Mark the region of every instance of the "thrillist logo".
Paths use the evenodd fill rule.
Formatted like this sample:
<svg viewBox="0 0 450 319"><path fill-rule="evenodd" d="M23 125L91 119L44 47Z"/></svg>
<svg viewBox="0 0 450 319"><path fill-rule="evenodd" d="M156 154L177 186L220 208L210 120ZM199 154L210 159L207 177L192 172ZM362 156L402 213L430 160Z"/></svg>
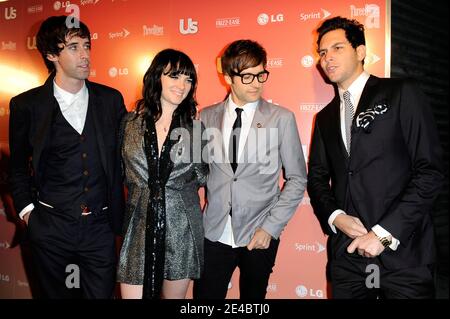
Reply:
<svg viewBox="0 0 450 319"><path fill-rule="evenodd" d="M1 46L1 50L17 51L15 50L17 49L16 42L9 41L7 42L2 41Z"/></svg>
<svg viewBox="0 0 450 319"><path fill-rule="evenodd" d="M190 34L194 34L198 32L198 21L191 20L193 19L188 17L186 29L184 25L185 24L184 19L180 19L179 22L179 30L181 34L185 35Z"/></svg>
<svg viewBox="0 0 450 319"><path fill-rule="evenodd" d="M143 25L143 36L147 36L151 35L156 36L163 36L164 34L164 30L163 26L158 26L154 24L153 23L153 27L150 27L146 25Z"/></svg>
<svg viewBox="0 0 450 319"><path fill-rule="evenodd" d="M366 4L364 8L359 8L353 5L350 5L351 17L352 18L357 18L363 16L367 17L366 18L364 23L365 27L369 29L374 28L380 28L380 7L374 4Z"/></svg>
<svg viewBox="0 0 450 319"><path fill-rule="evenodd" d="M17 16L17 10L13 7L8 7L10 8L5 8L5 13L4 15L6 20L12 20L16 18Z"/></svg>

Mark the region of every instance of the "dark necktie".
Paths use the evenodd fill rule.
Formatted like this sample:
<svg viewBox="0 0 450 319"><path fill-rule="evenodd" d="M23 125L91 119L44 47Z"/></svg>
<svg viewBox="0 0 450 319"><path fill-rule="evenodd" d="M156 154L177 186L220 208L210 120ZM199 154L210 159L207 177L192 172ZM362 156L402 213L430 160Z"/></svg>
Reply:
<svg viewBox="0 0 450 319"><path fill-rule="evenodd" d="M231 166L233 170L233 172L235 172L237 168L239 143L240 134L242 123L241 116L243 109L241 108L236 108L235 110L237 114L237 117L233 125L232 131L230 136L229 151L229 157Z"/></svg>
<svg viewBox="0 0 450 319"><path fill-rule="evenodd" d="M345 126L346 134L347 150L349 155L350 155L351 143L351 127L354 114L354 108L352 103L350 99L350 93L346 90L343 95L344 100L345 112Z"/></svg>

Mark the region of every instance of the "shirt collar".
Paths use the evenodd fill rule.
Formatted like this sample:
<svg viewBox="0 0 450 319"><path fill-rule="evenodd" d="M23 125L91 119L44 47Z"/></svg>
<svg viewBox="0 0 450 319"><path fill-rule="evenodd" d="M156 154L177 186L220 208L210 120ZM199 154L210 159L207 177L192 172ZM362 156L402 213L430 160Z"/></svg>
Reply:
<svg viewBox="0 0 450 319"><path fill-rule="evenodd" d="M238 108L242 108L244 116L250 116L256 109L259 103L259 100L258 100L254 102L248 103L242 106L239 106L232 101L231 93L228 98L228 102L226 107L226 111L229 115L233 115L234 116L236 114L235 109Z"/></svg>
<svg viewBox="0 0 450 319"><path fill-rule="evenodd" d="M370 76L370 75L367 71L363 71L358 77L349 87L347 90L344 90L340 88L338 90L339 92L340 100L343 101L343 95L345 91L348 91L353 99L354 105L358 105L359 100L366 83Z"/></svg>
<svg viewBox="0 0 450 319"><path fill-rule="evenodd" d="M55 81L53 81L54 87L54 95L57 96L63 100L67 105L71 105L72 103L78 99L81 99L85 97L87 93L87 88L85 82L83 82L83 85L81 89L76 93L72 93L65 90L58 86Z"/></svg>

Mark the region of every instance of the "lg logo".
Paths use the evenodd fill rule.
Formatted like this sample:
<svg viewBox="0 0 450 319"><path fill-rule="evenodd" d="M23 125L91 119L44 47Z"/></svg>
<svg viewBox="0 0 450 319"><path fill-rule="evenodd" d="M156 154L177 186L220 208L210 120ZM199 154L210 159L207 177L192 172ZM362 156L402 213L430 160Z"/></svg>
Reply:
<svg viewBox="0 0 450 319"><path fill-rule="evenodd" d="M269 23L270 21L271 23L278 22L282 22L284 21L284 17L283 14L273 14L269 16L269 15L265 13L261 13L257 18L257 23L260 25L265 25Z"/></svg>
<svg viewBox="0 0 450 319"><path fill-rule="evenodd" d="M16 18L17 16L17 10L13 7L8 7L10 8L5 8L5 12L4 15L6 20L12 20Z"/></svg>
<svg viewBox="0 0 450 319"><path fill-rule="evenodd" d="M128 68L121 68L111 67L108 72L109 76L113 78L119 76L128 75Z"/></svg>
<svg viewBox="0 0 450 319"><path fill-rule="evenodd" d="M297 296L301 298L310 297L316 298L320 298L320 299L324 298L324 294L322 290L319 289L315 290L311 288L308 289L307 287L303 285L300 285L296 287L295 291Z"/></svg>
<svg viewBox="0 0 450 319"><path fill-rule="evenodd" d="M269 21L269 16L267 14L263 13L258 16L257 21L259 25L266 25Z"/></svg>
<svg viewBox="0 0 450 319"><path fill-rule="evenodd" d="M0 273L0 282L10 282L10 278L8 274L4 274Z"/></svg>
<svg viewBox="0 0 450 319"><path fill-rule="evenodd" d="M312 56L310 55L304 55L306 56L302 57L301 62L302 66L306 68L309 68L313 66L314 62L314 60Z"/></svg>
<svg viewBox="0 0 450 319"><path fill-rule="evenodd" d="M57 11L61 9L62 8L68 8L66 7L70 6L70 1L65 1L59 2L61 1L55 1L53 7L55 11Z"/></svg>
<svg viewBox="0 0 450 319"><path fill-rule="evenodd" d="M308 295L308 291L306 287L302 285L298 285L300 286L297 286L295 290L298 297L303 298L307 296Z"/></svg>
<svg viewBox="0 0 450 319"><path fill-rule="evenodd" d="M198 21L195 21L191 19L193 18L188 18L187 22L187 26L185 28L185 23L184 19L180 19L179 22L179 30L181 34L185 35L190 34L194 34L198 32Z"/></svg>

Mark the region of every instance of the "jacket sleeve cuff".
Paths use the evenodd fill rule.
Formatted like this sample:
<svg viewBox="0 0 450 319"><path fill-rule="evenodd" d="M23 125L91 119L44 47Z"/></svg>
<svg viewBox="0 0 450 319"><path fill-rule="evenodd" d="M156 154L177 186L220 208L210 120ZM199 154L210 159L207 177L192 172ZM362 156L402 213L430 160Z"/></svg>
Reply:
<svg viewBox="0 0 450 319"><path fill-rule="evenodd" d="M23 219L24 215L25 215L30 212L34 209L34 204L32 203L28 205L24 208L22 210L19 214L20 219L24 220Z"/></svg>
<svg viewBox="0 0 450 319"><path fill-rule="evenodd" d="M393 236L392 235L392 234L379 225L378 224L372 227L372 231L379 237L383 237L392 236L392 242L390 246L389 244L389 248L394 251L395 251L400 243L400 241Z"/></svg>
<svg viewBox="0 0 450 319"><path fill-rule="evenodd" d="M345 214L344 210L338 209L332 213L328 219L328 223L332 231L336 234L337 232L336 228L333 224L334 221L336 217L340 214Z"/></svg>

